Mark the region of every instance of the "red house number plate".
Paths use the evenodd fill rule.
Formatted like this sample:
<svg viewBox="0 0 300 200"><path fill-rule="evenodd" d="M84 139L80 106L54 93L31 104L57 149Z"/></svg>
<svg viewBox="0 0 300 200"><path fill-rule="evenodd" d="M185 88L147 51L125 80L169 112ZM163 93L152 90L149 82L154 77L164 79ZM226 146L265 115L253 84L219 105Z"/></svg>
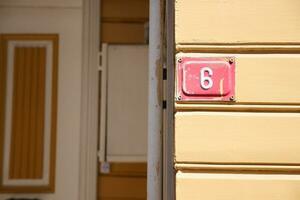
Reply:
<svg viewBox="0 0 300 200"><path fill-rule="evenodd" d="M177 62L177 83L176 100L179 101L234 101L235 89L235 60L233 57L219 58L184 57L183 57L180 57Z"/></svg>

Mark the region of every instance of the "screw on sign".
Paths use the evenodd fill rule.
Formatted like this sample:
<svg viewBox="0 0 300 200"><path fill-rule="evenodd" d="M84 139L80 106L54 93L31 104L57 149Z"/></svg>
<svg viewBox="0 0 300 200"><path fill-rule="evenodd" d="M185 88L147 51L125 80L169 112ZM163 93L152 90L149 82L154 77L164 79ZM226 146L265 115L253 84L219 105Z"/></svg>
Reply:
<svg viewBox="0 0 300 200"><path fill-rule="evenodd" d="M177 68L177 88L176 95L181 97L176 100L185 101L234 101L235 87L235 61L233 57L227 58L214 58L192 57L182 57L178 59Z"/></svg>

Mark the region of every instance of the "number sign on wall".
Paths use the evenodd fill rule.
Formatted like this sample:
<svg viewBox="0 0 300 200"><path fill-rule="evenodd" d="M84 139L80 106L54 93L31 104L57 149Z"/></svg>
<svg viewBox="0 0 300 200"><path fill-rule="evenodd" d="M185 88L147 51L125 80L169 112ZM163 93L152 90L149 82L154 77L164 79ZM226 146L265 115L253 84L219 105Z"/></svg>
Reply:
<svg viewBox="0 0 300 200"><path fill-rule="evenodd" d="M177 64L177 83L176 100L179 101L234 101L235 85L235 60L233 57L211 58L187 57L181 56L183 57L178 57Z"/></svg>

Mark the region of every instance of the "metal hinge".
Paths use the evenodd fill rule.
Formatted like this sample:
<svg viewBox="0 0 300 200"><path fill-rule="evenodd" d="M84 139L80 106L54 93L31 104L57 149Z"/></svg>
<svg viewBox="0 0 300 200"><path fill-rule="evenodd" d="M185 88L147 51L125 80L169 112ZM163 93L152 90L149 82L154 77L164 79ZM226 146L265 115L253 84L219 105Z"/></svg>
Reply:
<svg viewBox="0 0 300 200"><path fill-rule="evenodd" d="M167 80L167 68L163 68L163 80Z"/></svg>
<svg viewBox="0 0 300 200"><path fill-rule="evenodd" d="M162 104L162 108L165 109L167 108L167 101L165 100L163 100Z"/></svg>

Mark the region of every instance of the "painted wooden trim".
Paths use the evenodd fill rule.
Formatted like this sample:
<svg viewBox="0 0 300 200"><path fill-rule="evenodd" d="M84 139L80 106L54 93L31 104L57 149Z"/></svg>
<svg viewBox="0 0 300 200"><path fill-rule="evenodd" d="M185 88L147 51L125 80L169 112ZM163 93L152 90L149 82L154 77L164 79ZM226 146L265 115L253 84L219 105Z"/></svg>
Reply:
<svg viewBox="0 0 300 200"><path fill-rule="evenodd" d="M175 180L174 157L174 115L175 109L174 105L175 77L175 70L174 66L175 62L175 46L174 41L175 33L174 28L175 0L166 0L165 11L166 24L164 28L166 33L166 41L165 45L166 57L165 59L167 72L167 79L164 84L165 91L164 92L164 98L167 102L166 109L163 113L163 150L163 198L165 200L175 200Z"/></svg>
<svg viewBox="0 0 300 200"><path fill-rule="evenodd" d="M57 129L58 99L58 74L59 54L59 37L58 35L54 35L52 40L53 42L53 69L52 73L53 77L52 94L52 118L51 123L52 121L51 127L52 125L51 140L51 145L50 170L50 181L49 188L53 193L55 190L56 162L56 150L57 132L56 134Z"/></svg>
<svg viewBox="0 0 300 200"><path fill-rule="evenodd" d="M108 45L105 43L103 43L102 46L101 56L102 60L100 68L101 78L101 83L100 98L100 111L99 122L100 126L99 129L99 155L99 161L103 162L107 160L106 154L107 150L106 144L107 144L107 93L107 77L108 73L107 68L108 62L107 64L108 58Z"/></svg>
<svg viewBox="0 0 300 200"><path fill-rule="evenodd" d="M7 53L5 50L3 38L3 37L0 33L0 185L1 185L3 174L3 162L4 148L4 138L5 110L5 97L4 99L6 92L6 64L7 62L5 58L7 57Z"/></svg>
<svg viewBox="0 0 300 200"><path fill-rule="evenodd" d="M85 0L83 3L83 33L82 44L83 44L82 51L82 69L81 102L80 147L80 166L79 195L79 199L84 199L91 200L96 199L97 191L97 171L98 167L97 158L98 132L98 116L99 112L98 108L99 76L98 72L99 60L99 44L100 46L99 36L100 26L99 28L100 6L101 0Z"/></svg>
<svg viewBox="0 0 300 200"><path fill-rule="evenodd" d="M164 5L163 1L157 0L150 0L149 37L149 43L148 84L148 132L148 146L147 157L148 159L147 164L148 168L147 175L147 200L161 200L163 197L163 149L163 137L161 133L163 132L163 110L162 106L163 88L163 79L162 75L163 71L163 59L164 45L163 47L164 39L163 33L164 23Z"/></svg>
<svg viewBox="0 0 300 200"><path fill-rule="evenodd" d="M31 44L49 43L50 42L52 46L52 50L48 51L47 56L48 58L50 54L52 58L50 61L51 65L49 69L52 77L50 84L51 88L49 99L50 97L49 106L49 119L51 123L49 126L50 127L49 138L44 141L49 141L49 145L48 149L45 153L49 154L49 165L45 167L49 168L48 169L47 184L41 185L32 184L22 181L19 183L22 185L8 185L3 182L3 178L6 174L3 174L3 150L2 151L0 163L1 165L0 178L1 176L0 185L0 191L8 193L19 193L30 192L34 193L45 192L54 192L55 188L56 147L56 132L57 110L57 92L58 70L58 35L54 34L4 34L1 39L2 43L2 56L3 60L1 68L3 69L7 67L7 57L8 43L12 41L16 43L22 43L27 46ZM3 143L4 131L4 127L1 127L1 138ZM4 113L3 109L0 113ZM44 159L44 165L46 164ZM5 119L3 117L2 121ZM44 148L48 148L44 146Z"/></svg>

